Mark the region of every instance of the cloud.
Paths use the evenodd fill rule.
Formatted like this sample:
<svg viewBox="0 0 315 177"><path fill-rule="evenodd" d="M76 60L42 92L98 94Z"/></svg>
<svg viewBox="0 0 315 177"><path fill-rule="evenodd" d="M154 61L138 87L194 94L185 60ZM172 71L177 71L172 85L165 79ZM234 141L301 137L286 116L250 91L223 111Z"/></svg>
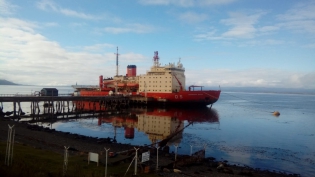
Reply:
<svg viewBox="0 0 315 177"><path fill-rule="evenodd" d="M116 67L115 63L116 57L115 53L116 49L114 44L105 43L101 43L89 46L83 46L80 48L85 49L80 52L72 52L60 46L57 42L48 40L46 37L36 32L37 27L34 23L11 18L0 18L0 37L1 41L0 46L0 76L5 79L22 84L51 85L69 85L77 83L80 84L97 85L99 75L104 75L104 77L112 77L116 72ZM186 67L186 86L193 84L209 86L246 86L269 87L306 88L315 89L315 72L308 73L269 69L257 69L231 70L225 69L209 70L208 68L196 70ZM125 74L125 66L136 63L138 68L138 74L145 73L150 66L151 56L149 58L141 54L130 52L124 52L119 54L119 74ZM101 52L109 48L114 50L107 53Z"/></svg>
<svg viewBox="0 0 315 177"><path fill-rule="evenodd" d="M205 6L220 5L225 5L233 3L237 1L238 0L219 0L221 1L215 0L201 0L203 1L198 1L200 2L196 1L198 2L200 6Z"/></svg>
<svg viewBox="0 0 315 177"><path fill-rule="evenodd" d="M238 70L224 69L210 70L206 69L201 71L187 70L186 68L186 85L196 84L200 84L206 86L215 87L220 85L224 87L236 86L243 87L269 87L292 88L302 88L315 89L315 72L306 73L289 71L282 70L268 69L264 69L257 68L253 69L248 69ZM196 78L198 78L198 82L196 82ZM212 76L210 77L203 77L205 76Z"/></svg>
<svg viewBox="0 0 315 177"><path fill-rule="evenodd" d="M315 50L315 43L310 43L312 44L307 44L302 47L306 48L314 48Z"/></svg>
<svg viewBox="0 0 315 177"><path fill-rule="evenodd" d="M157 29L150 25L136 24L129 24L124 27L106 27L98 31L103 31L103 32L116 34L127 33L148 33L152 32L156 30Z"/></svg>
<svg viewBox="0 0 315 177"><path fill-rule="evenodd" d="M89 14L84 13L82 12L78 12L73 10L60 7L52 1L48 0L42 0L37 3L37 7L42 10L49 11L51 10L55 12L60 13L67 16L79 18L89 20L98 20L102 18L100 17Z"/></svg>
<svg viewBox="0 0 315 177"><path fill-rule="evenodd" d="M212 28L210 31L195 35L195 39L198 40L221 40L225 39L226 40L244 38L246 39L255 37L257 32L259 31L255 26L258 22L259 18L265 14L265 12L261 11L252 14L248 14L237 12L233 12L229 13L230 18L224 19L223 19L219 22L229 28L226 32L221 32L221 34L217 34L217 30L216 30ZM263 32L274 30L277 28L268 26L269 27L262 27Z"/></svg>
<svg viewBox="0 0 315 177"><path fill-rule="evenodd" d="M200 7L218 5L223 5L230 4L236 1L238 0L235 0L198 0L199 1L193 0L141 0L137 1L141 4L148 5L164 5L164 6L168 5L172 5L182 7L193 7L197 6Z"/></svg>
<svg viewBox="0 0 315 177"><path fill-rule="evenodd" d="M314 20L315 18L315 12L314 14L315 6L315 2L313 1L307 1L303 3L300 3L302 2L296 4L295 6L290 9L284 14L279 15L276 17L280 20L287 21L306 20Z"/></svg>
<svg viewBox="0 0 315 177"><path fill-rule="evenodd" d="M90 46L86 46L85 45L84 50L89 51L93 51L91 52L95 51L99 52L103 50L105 48L112 48L116 47L112 44L102 43L104 44L97 44Z"/></svg>
<svg viewBox="0 0 315 177"><path fill-rule="evenodd" d="M223 33L222 36L222 37L227 38L251 38L255 36L256 29L254 26L258 21L258 20L264 13L259 12L259 13L249 15L241 13L231 13L229 14L230 18L221 20L221 23L228 26L233 26L228 31Z"/></svg>
<svg viewBox="0 0 315 177"><path fill-rule="evenodd" d="M314 89L315 87L315 72L311 72L311 73L304 74L300 74L298 73L290 75L287 79L286 82L291 83L293 85L300 86L298 87L305 88L309 88Z"/></svg>
<svg viewBox="0 0 315 177"><path fill-rule="evenodd" d="M268 33L276 31L280 29L280 27L276 26L264 26L260 28L257 29L261 32L264 33Z"/></svg>
<svg viewBox="0 0 315 177"><path fill-rule="evenodd" d="M116 57L114 53L116 49L109 53L96 53L98 52L90 53L89 51L75 52L69 51L62 47L56 42L48 40L46 37L36 32L36 27L33 23L11 18L0 18L0 37L1 41L0 54L0 76L5 79L22 84L51 85L69 85L77 83L84 84L97 85L98 76L102 74L106 76L113 76L115 72L115 61ZM143 61L145 57L140 54L132 53L125 53L120 55L121 63L139 61ZM115 46L111 44L97 44L93 46L81 47L90 50L105 47Z"/></svg>
<svg viewBox="0 0 315 177"><path fill-rule="evenodd" d="M198 31L194 37L195 41L213 40L230 41L238 39L248 40L277 33L286 29L293 32L302 33L300 34L307 33L313 35L315 34L315 2L311 1L304 2L300 2L284 13L279 15L275 15L274 18L278 21L268 21L267 25L263 26L264 20L261 18L270 12L264 11L258 11L250 13L230 12L229 14L229 18L223 19L220 22L221 26L213 26L206 30ZM304 45L305 47L312 48L313 44ZM276 40L271 44L281 44L284 42L275 42ZM256 43L264 45L265 41L259 40L263 43ZM247 45L248 41L243 43L242 45ZM255 42L260 41L258 40L254 40ZM251 41L253 45L253 41Z"/></svg>
<svg viewBox="0 0 315 177"><path fill-rule="evenodd" d="M14 5L10 3L5 0L0 0L0 7L1 11L0 9L0 14L5 15L10 15L15 13L15 12L18 7L19 6Z"/></svg>
<svg viewBox="0 0 315 177"><path fill-rule="evenodd" d="M186 23L197 23L202 22L206 20L207 20L208 16L206 14L202 14L193 12L186 12L181 14L180 13L179 18L180 20Z"/></svg>
<svg viewBox="0 0 315 177"><path fill-rule="evenodd" d="M51 10L58 12L59 10L59 9L56 4L52 1L48 0L42 0L38 2L36 3L38 4L36 4L39 9L48 11Z"/></svg>
<svg viewBox="0 0 315 177"><path fill-rule="evenodd" d="M46 26L51 27L59 26L59 24L55 22L48 22L43 24Z"/></svg>
<svg viewBox="0 0 315 177"><path fill-rule="evenodd" d="M279 25L280 27L303 33L304 32L315 34L315 2L313 1L307 1L305 2L301 2L296 5L287 11L286 13L278 15L277 19L282 22Z"/></svg>
<svg viewBox="0 0 315 177"><path fill-rule="evenodd" d="M38 24L34 22L19 20L21 19L11 18L4 18L0 17L0 26L1 28L5 28L16 29L29 32L34 32L34 29L39 28Z"/></svg>
<svg viewBox="0 0 315 177"><path fill-rule="evenodd" d="M88 19L95 20L99 19L98 17L91 15L79 12L73 11L75 10L65 9L60 9L60 12L65 15L68 16L79 17L77 18Z"/></svg>
<svg viewBox="0 0 315 177"><path fill-rule="evenodd" d="M249 46L265 46L278 45L285 44L286 42L282 40L268 39L259 40L257 39L258 40L253 39L255 40L250 40L239 43L238 46L242 47Z"/></svg>
<svg viewBox="0 0 315 177"><path fill-rule="evenodd" d="M75 27L82 27L88 25L85 23L70 23L70 26Z"/></svg>

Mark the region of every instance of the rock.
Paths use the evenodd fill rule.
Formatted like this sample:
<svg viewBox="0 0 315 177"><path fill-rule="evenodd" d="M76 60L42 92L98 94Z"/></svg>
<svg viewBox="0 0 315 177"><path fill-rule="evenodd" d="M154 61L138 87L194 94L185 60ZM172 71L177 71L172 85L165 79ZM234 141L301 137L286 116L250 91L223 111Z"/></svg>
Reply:
<svg viewBox="0 0 315 177"><path fill-rule="evenodd" d="M196 171L194 171L194 174L200 174L200 172Z"/></svg>
<svg viewBox="0 0 315 177"><path fill-rule="evenodd" d="M174 169L172 170L176 173L181 173L182 171L178 169Z"/></svg>
<svg viewBox="0 0 315 177"><path fill-rule="evenodd" d="M242 171L238 173L238 175L249 176L253 176L253 173L251 171L247 170L242 170Z"/></svg>
<svg viewBox="0 0 315 177"><path fill-rule="evenodd" d="M224 168L224 163L220 162L219 161L219 166L216 168L219 170Z"/></svg>
<svg viewBox="0 0 315 177"><path fill-rule="evenodd" d="M168 172L169 174L170 170L166 168L165 168L163 168L163 172Z"/></svg>
<svg viewBox="0 0 315 177"><path fill-rule="evenodd" d="M226 167L222 169L224 170L221 172L229 174L234 174L233 170L229 168Z"/></svg>
<svg viewBox="0 0 315 177"><path fill-rule="evenodd" d="M212 157L208 157L208 160L213 161L217 158Z"/></svg>

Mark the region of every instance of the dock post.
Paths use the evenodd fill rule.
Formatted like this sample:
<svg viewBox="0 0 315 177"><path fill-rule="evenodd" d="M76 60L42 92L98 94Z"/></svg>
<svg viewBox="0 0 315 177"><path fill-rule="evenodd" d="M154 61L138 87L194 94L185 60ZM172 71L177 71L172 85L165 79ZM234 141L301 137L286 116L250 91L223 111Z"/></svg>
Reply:
<svg viewBox="0 0 315 177"><path fill-rule="evenodd" d="M16 116L16 102L13 102L13 114L15 118Z"/></svg>

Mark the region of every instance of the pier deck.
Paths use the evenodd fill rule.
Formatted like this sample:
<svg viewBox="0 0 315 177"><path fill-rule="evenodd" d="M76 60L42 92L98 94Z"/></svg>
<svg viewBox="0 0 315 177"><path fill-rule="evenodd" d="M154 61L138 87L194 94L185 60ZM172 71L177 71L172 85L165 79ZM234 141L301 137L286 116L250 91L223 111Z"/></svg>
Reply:
<svg viewBox="0 0 315 177"><path fill-rule="evenodd" d="M15 96L10 95L6 96L1 96L0 94L0 102L28 102L51 101L95 101L101 101L99 100L106 101L119 101L128 100L128 98L127 97L119 96L37 96L25 95L27 96L21 95L23 96L17 95L13 95Z"/></svg>

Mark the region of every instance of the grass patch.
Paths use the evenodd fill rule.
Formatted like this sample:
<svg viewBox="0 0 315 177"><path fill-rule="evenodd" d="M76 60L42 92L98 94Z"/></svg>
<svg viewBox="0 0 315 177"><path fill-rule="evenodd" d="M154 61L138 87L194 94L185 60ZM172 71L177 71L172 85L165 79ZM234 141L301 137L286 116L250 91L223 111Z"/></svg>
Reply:
<svg viewBox="0 0 315 177"><path fill-rule="evenodd" d="M43 176L52 177L63 176L63 171L64 155L50 151L39 149L26 145L19 144L15 143L14 148L13 161L12 166L7 167L4 163L6 152L6 142L0 142L0 158L2 162L0 166L0 176L3 177L9 176L12 177L16 176L23 177L45 177ZM73 153L69 152L68 165L67 171L65 176L70 177L103 177L105 174L105 169L104 164L100 163L98 167L95 162L87 163L87 154L81 155L77 153ZM125 173L130 163L124 163L117 165L108 165L107 172L107 176L111 175L120 176L124 176ZM132 176L134 168L133 164L126 176ZM157 176L154 174L139 174L138 176L142 177L143 176L150 177Z"/></svg>

